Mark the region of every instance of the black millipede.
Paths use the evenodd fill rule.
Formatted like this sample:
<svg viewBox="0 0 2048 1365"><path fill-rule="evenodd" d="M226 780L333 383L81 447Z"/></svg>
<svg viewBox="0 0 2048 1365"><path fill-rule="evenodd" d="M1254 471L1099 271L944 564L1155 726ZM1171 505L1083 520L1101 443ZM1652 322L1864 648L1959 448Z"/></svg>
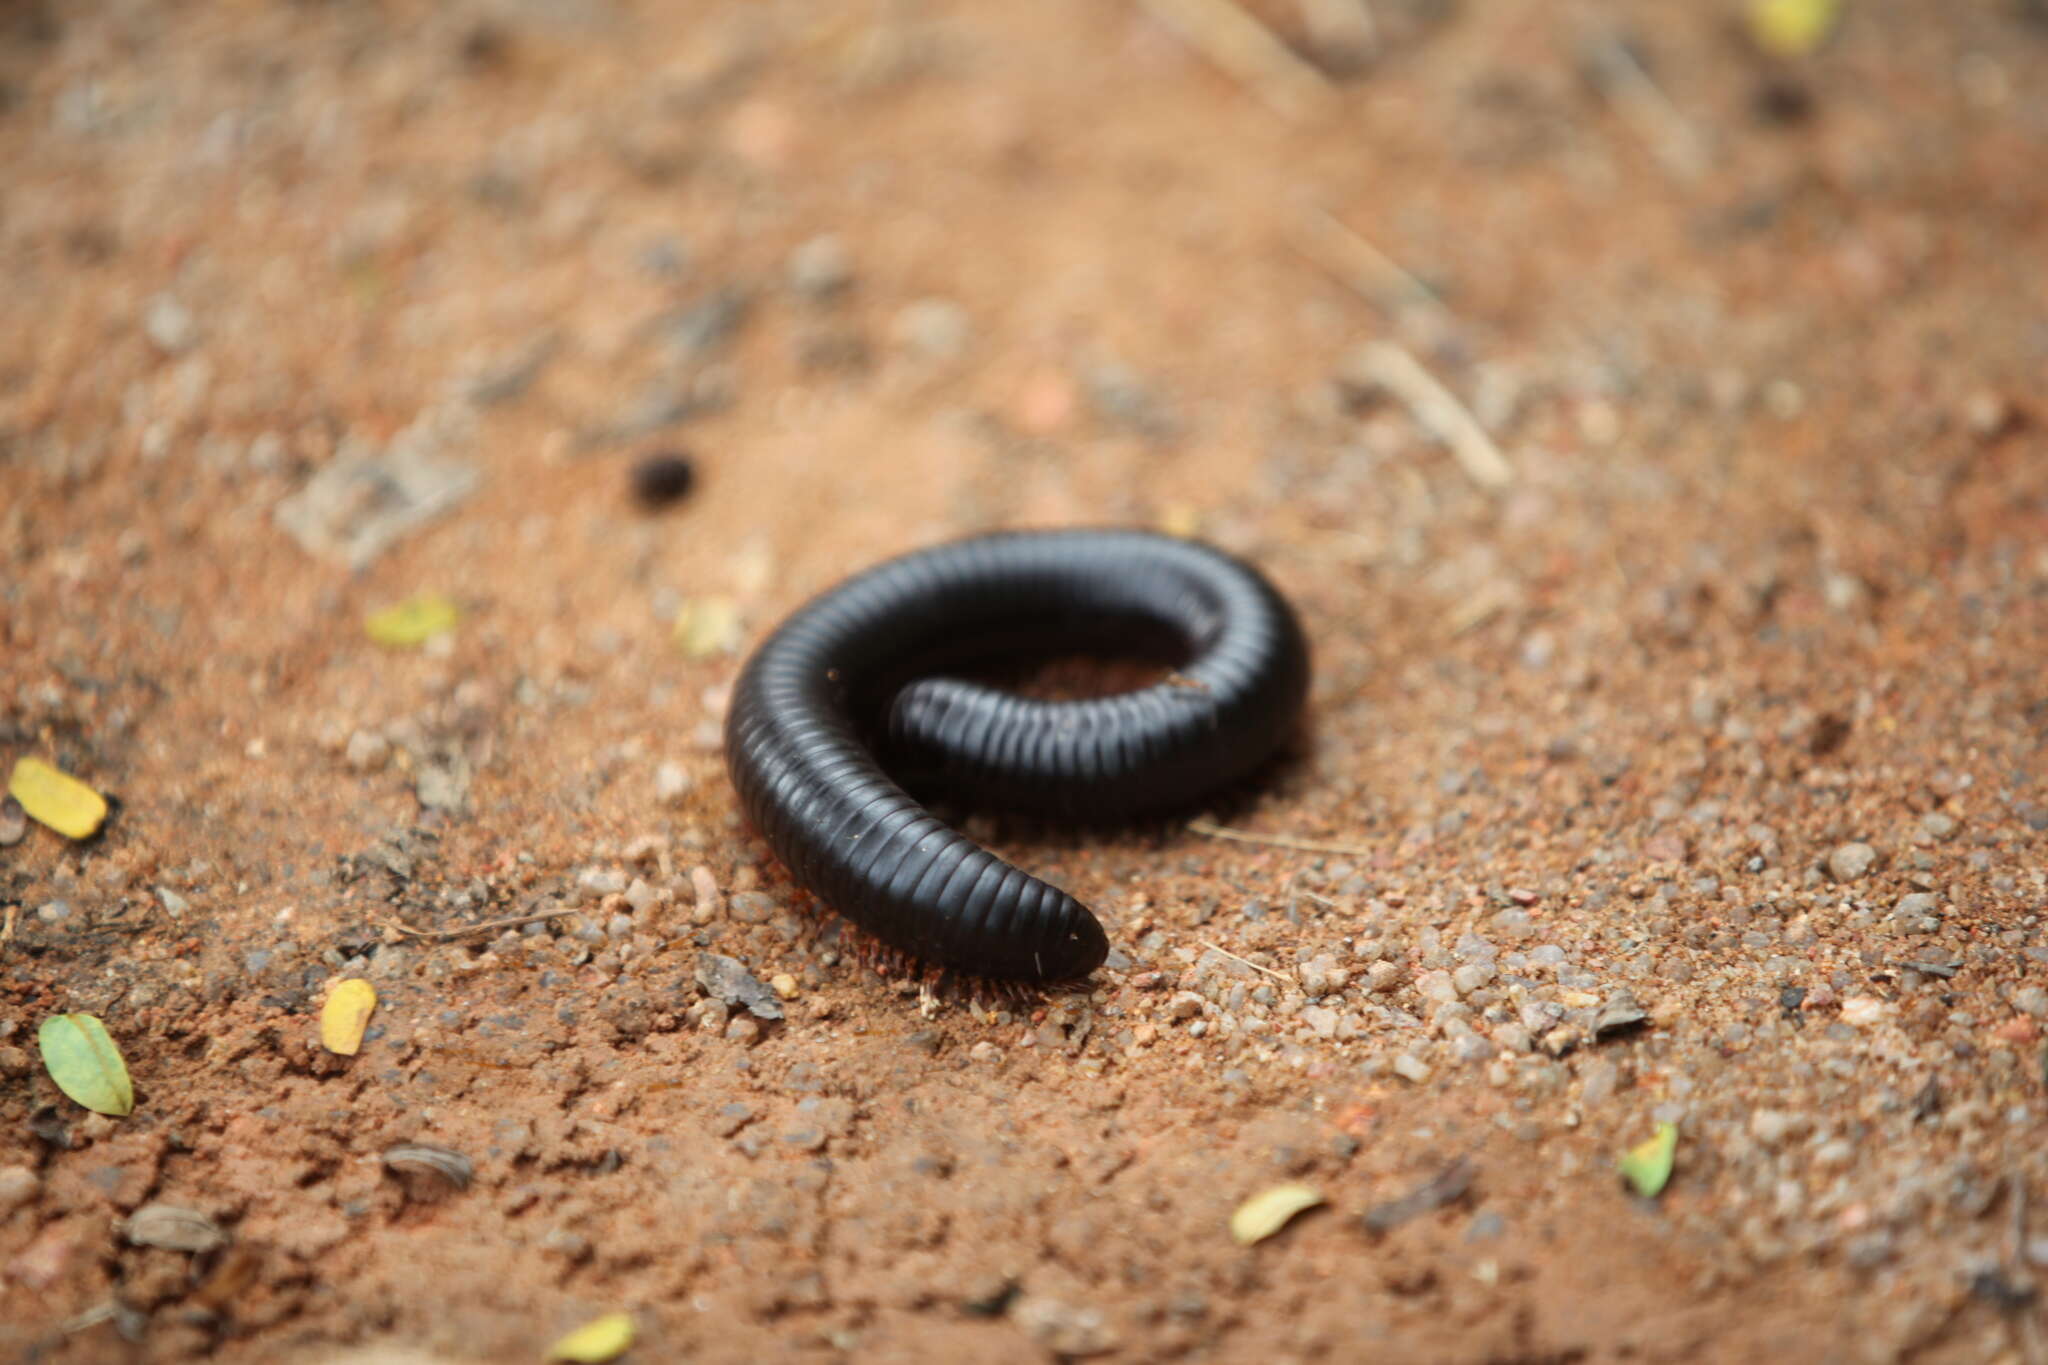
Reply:
<svg viewBox="0 0 2048 1365"><path fill-rule="evenodd" d="M1033 985L1086 976L1104 961L1109 947L1101 922L1075 898L997 858L935 817L911 793L957 797L975 805L1075 820L1118 820L1174 809L1252 772L1289 737L1308 692L1308 644L1291 607L1256 569L1213 547L1162 535L1125 529L995 533L909 553L862 572L799 607L756 649L735 683L724 730L728 773L748 815L798 883L896 954L939 972ZM1073 700L1033 699L972 678L974 666L1050 650L1142 659L1173 670L1164 680L1132 692Z"/></svg>

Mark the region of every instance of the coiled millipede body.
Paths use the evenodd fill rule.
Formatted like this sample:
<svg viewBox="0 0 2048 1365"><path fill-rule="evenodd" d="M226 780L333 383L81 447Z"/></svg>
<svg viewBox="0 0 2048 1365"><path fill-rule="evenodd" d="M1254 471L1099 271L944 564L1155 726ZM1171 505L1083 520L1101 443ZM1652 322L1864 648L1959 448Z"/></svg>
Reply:
<svg viewBox="0 0 2048 1365"><path fill-rule="evenodd" d="M1295 725L1309 686L1308 646L1293 611L1262 574L1234 557L1199 543L1140 531L1073 530L990 534L911 553L858 574L799 608L758 647L735 684L724 739L730 777L748 814L798 883L899 955L944 972L1033 986L1087 975L1104 961L1109 945L1100 921L1075 898L986 851L930 813L910 791L952 793L978 805L1081 820L1117 819L1186 807L1204 793L1244 777L1277 750ZM963 676L977 665L1051 650L1144 657L1174 670L1162 681L1135 691L1077 700L1033 699Z"/></svg>

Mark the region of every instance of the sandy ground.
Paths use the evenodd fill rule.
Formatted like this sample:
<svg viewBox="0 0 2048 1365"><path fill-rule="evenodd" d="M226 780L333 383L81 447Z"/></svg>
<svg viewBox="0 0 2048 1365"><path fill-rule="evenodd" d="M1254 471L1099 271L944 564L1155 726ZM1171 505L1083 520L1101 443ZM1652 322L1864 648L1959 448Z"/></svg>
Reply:
<svg viewBox="0 0 2048 1365"><path fill-rule="evenodd" d="M2048 733L2048 29L2026 4L1853 3L1836 41L1804 59L1759 57L1726 6L1377 3L1371 50L1340 52L1279 0L1253 10L1329 72L1278 86L1222 70L1147 9L1121 4L12 3L0 23L0 758L49 758L118 801L105 834L79 846L33 824L0 863L0 1355L20 1361L535 1361L571 1326L629 1311L642 1360L2048 1361L2043 739ZM719 711L745 646L805 597L888 553L992 526L1166 524L1250 555L1298 602L1318 652L1311 722L1293 759L1219 818L1350 850L1312 853L1161 828L1083 835L975 816L971 830L1098 909L1118 951L1086 989L1025 1010L920 1003L852 962L737 815L716 746ZM102 1016L136 1077L134 1115L98 1118L60 1097L35 1052L39 1022L64 1009ZM1393 345L1492 434L1511 475L1493 487L1385 382ZM428 590L463 608L456 631L410 652L366 639L365 613ZM782 1022L735 1019L696 984L707 951L792 990ZM383 999L361 1056L317 1047L318 1003L346 975ZM1230 1211L1285 1179L1328 1199L1269 1242L1233 1244ZM1635 1198L1614 1160L1665 1120L1681 1134L1669 1189ZM629 498L635 460L691 451L699 488L661 514ZM135 1243L128 1215L155 1203L210 1219L208 1251ZM1471 1185L1439 1208L1385 1207L1464 1161Z"/></svg>

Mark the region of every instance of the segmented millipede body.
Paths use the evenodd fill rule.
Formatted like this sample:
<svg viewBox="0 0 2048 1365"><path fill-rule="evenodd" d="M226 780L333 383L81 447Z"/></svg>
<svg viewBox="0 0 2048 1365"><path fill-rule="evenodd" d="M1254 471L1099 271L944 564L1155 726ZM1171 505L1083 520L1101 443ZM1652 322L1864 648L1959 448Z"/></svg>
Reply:
<svg viewBox="0 0 2048 1365"><path fill-rule="evenodd" d="M746 663L732 695L724 736L729 774L747 813L799 883L895 952L944 971L1030 985L1085 976L1105 960L1108 939L1097 917L1070 895L1006 863L933 816L910 792L957 794L973 804L1075 819L1116 819L1179 807L1252 771L1286 739L1304 702L1310 673L1306 640L1291 608L1258 571L1213 547L1138 530L1068 530L990 534L911 553L863 572L805 604L777 628ZM976 665L1050 650L1142 657L1173 669L1161 683L1120 694L1075 700L1033 699L968 677Z"/></svg>

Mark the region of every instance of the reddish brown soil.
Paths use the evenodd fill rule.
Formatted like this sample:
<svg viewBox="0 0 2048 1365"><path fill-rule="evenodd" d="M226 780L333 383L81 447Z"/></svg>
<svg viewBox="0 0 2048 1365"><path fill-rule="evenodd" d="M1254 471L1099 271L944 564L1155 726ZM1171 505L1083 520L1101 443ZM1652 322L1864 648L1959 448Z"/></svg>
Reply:
<svg viewBox="0 0 2048 1365"><path fill-rule="evenodd" d="M2048 826L2048 27L2028 4L1854 3L1835 43L1795 63L1755 56L1726 6L1376 3L1381 50L1320 109L1287 118L1127 4L242 4L0 6L0 759L41 754L119 799L111 827L84 846L34 826L0 863L0 1357L38 1361L538 1360L560 1332L612 1309L636 1316L635 1360L936 1359L2043 1361L2045 849ZM1120 952L1087 990L1020 1013L920 1004L844 958L734 811L715 728L739 655L679 650L670 623L683 602L732 597L749 641L810 593L891 552L988 527L1114 522L1190 527L1261 562L1298 603L1318 649L1312 725L1295 760L1223 813L1238 826L1354 845L1329 856L1154 830L1085 837L976 820L975 832L1098 907ZM324 464L399 441L475 467L476 492L355 572L302 550L273 515ZM1346 357L1371 340L1398 342L1488 424L1515 473L1490 492ZM36 1026L60 1010L96 1012L124 1048L140 1097L128 1119L93 1117L59 1095L35 1056ZM785 1023L733 1028L693 983L704 950L796 983ZM465 607L451 640L394 653L364 638L365 612L426 589ZM1436 292L1434 304L1301 250L1319 204ZM1314 1184L1330 1204L1251 1249L1226 1232L1235 1205L1283 1178ZM350 1061L318 1049L318 1002L347 974L381 992L372 1040ZM631 461L680 442L700 460L698 492L666 514L631 506ZM149 1202L197 1210L229 1239L203 1253L130 1245L123 1219ZM1680 1126L1677 1174L1654 1203L1625 1191L1613 1159L1663 1118ZM1360 1218L1466 1157L1478 1173L1464 1198L1376 1235ZM791 254L823 233L844 245L851 287L814 301L790 284ZM752 300L730 336L679 340L662 319L728 288ZM455 1150L475 1167L462 1191L385 1164L403 1141ZM651 388L730 400L679 425L621 434ZM418 937L571 906L541 930ZM1647 1024L1593 1040L1588 1026L1633 1003ZM484 404L467 382L540 356ZM1298 40L1300 11L1276 0L1256 11ZM1650 84L1614 83L1618 36Z"/></svg>

